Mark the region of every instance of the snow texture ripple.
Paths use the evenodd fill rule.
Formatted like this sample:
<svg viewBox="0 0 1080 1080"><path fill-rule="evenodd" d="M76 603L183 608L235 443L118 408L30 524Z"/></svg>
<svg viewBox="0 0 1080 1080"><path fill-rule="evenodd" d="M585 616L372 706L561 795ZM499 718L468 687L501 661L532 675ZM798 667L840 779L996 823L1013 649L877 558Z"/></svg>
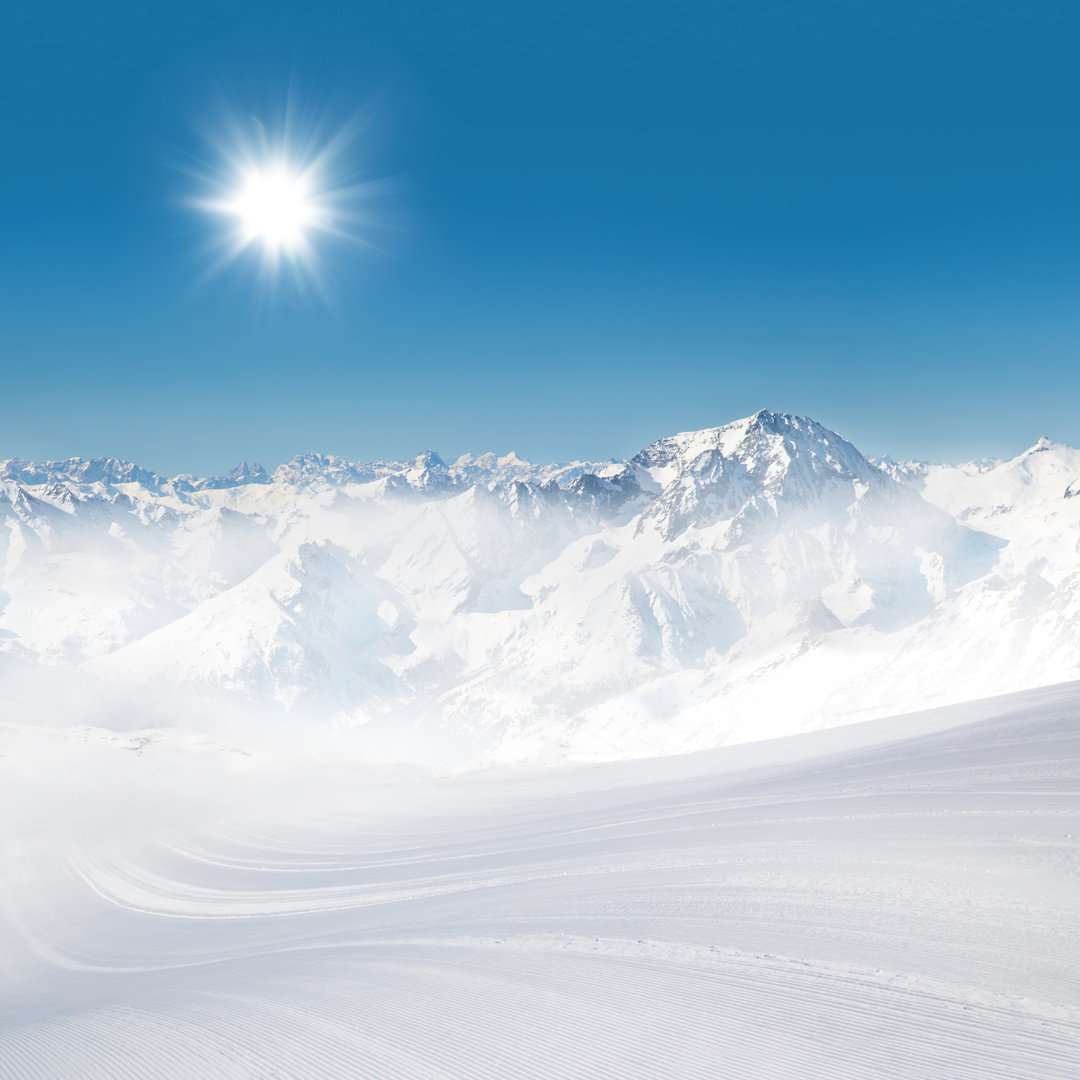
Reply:
<svg viewBox="0 0 1080 1080"><path fill-rule="evenodd" d="M0 1074L8 1080L119 1080L183 1078L619 1078L1064 1080L1080 1061L1080 843L1080 692L1077 684L976 704L662 760L554 769L493 769L442 779L400 767L377 769L333 756L206 743L174 733L154 738L12 725L0 732L5 876L0 886Z"/></svg>

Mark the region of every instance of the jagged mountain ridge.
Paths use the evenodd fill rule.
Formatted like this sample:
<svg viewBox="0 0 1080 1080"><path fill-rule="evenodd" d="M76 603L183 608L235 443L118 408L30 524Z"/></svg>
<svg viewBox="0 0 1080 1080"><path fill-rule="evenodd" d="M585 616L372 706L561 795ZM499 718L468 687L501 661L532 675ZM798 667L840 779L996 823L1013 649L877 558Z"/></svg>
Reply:
<svg viewBox="0 0 1080 1080"><path fill-rule="evenodd" d="M1005 463L950 467L872 463L842 437L809 419L765 412L721 427L659 439L628 461L538 467L512 456L464 456L450 466L429 451L407 462L363 464L308 454L270 472L245 464L224 479L164 478L116 460L0 464L0 659L8 712L40 708L44 672L55 708L103 724L214 723L214 717L239 714L349 727L375 754L618 757L692 749L849 719L1074 677L1080 672L1071 643L1080 627L1080 500L1064 497L1080 470L1079 452L1048 443Z"/></svg>
<svg viewBox="0 0 1080 1080"><path fill-rule="evenodd" d="M539 483L549 480L568 482L583 474L602 475L616 462L536 465L519 458L512 452L504 456L464 454L449 467L436 452L427 450L408 460L363 462L348 460L335 455L311 452L298 455L269 472L259 463L243 461L223 476L199 477L187 473L168 478L130 462L112 457L36 462L19 459L0 460L0 480L32 487L53 483L66 483L115 492L132 483L157 494L182 494L239 487L249 484L289 484L300 487L320 483L329 485L364 484L391 477L397 477L420 490L449 486L464 488L472 485L521 481Z"/></svg>

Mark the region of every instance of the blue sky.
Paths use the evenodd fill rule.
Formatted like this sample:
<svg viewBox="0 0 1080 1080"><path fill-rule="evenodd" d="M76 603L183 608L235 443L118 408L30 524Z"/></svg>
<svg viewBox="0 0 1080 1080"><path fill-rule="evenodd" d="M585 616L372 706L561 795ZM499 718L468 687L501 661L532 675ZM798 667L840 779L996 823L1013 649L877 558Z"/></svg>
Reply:
<svg viewBox="0 0 1080 1080"><path fill-rule="evenodd" d="M1080 6L1073 3L602 2L490 3L76 3L37 1L0 14L0 223L0 345L5 405L0 457L118 455L164 472L222 472L243 457L270 466L308 448L362 458L512 449L533 459L625 456L661 434L717 424L764 407L813 415L871 453L954 459L1015 453L1043 434L1080 445L1080 64ZM251 258L237 260L206 281L207 250L222 222L189 206L198 185L178 164L213 161L223 101L235 116L276 124L291 89L301 115L338 126L363 111L373 118L340 162L355 178L392 180L368 208L378 221L363 234L379 251L339 243L320 247L327 296L258 288Z"/></svg>

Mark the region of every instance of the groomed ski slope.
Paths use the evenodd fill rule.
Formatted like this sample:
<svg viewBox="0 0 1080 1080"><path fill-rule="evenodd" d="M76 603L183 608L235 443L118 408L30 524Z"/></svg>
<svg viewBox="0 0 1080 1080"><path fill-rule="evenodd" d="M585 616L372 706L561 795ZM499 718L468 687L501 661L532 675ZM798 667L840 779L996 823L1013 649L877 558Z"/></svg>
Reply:
<svg viewBox="0 0 1080 1080"><path fill-rule="evenodd" d="M294 1078L828 1078L1066 1080L1080 1063L1080 686L1073 684L964 706L677 758L550 771L498 771L432 780L415 773L359 774L345 763L303 761L286 769L246 758L234 804L212 790L233 775L223 771L188 793L216 810L190 826L161 812L125 803L112 844L63 843L62 831L78 832L80 795L37 817L29 840L7 821L0 1073L5 1079ZM116 786L182 752L165 742L117 747ZM70 765L94 742L85 730L52 788L9 796L59 800L66 785L90 783ZM33 737L10 728L4 732L5 772Z"/></svg>

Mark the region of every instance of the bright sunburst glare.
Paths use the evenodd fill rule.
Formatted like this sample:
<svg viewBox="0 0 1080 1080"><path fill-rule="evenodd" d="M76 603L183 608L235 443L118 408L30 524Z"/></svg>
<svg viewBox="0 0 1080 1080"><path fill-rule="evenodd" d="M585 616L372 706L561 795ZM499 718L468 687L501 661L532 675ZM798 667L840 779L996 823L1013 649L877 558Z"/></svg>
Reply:
<svg viewBox="0 0 1080 1080"><path fill-rule="evenodd" d="M386 190L386 182L362 178L358 138L370 117L362 114L341 128L330 129L322 119L305 120L290 103L275 126L223 107L221 127L209 137L213 158L187 170L202 186L204 194L187 202L221 224L212 241L213 259L206 275L213 276L237 260L250 260L263 287L269 290L280 283L301 293L325 293L325 256L332 245L371 249L369 233L380 224L367 209L373 197Z"/></svg>

